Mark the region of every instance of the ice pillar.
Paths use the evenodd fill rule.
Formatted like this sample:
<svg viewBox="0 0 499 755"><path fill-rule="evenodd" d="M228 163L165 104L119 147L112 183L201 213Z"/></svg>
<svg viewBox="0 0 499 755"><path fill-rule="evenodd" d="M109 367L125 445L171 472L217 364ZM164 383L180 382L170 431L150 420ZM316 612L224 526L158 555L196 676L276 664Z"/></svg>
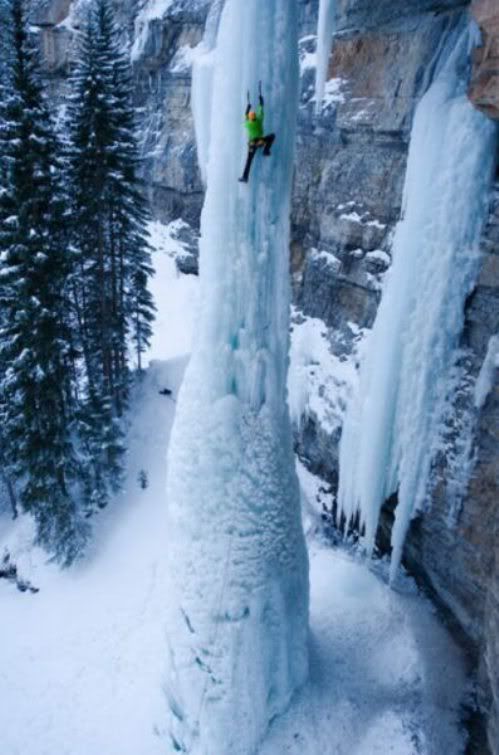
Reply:
<svg viewBox="0 0 499 755"><path fill-rule="evenodd" d="M172 602L168 632L172 658L168 691L172 740L177 747L204 755L250 755L258 745L270 720L286 708L292 695L307 675L308 565L302 529L286 396L289 320L289 215L298 89L296 0L226 0L220 22L213 64L213 85L209 121L210 134L206 197L202 217L200 257L200 306L196 341L179 398L168 462L169 549L176 594ZM238 183L247 153L243 123L247 89L251 91L255 106L260 79L263 85L266 130L277 134L271 158L257 154L249 184Z"/></svg>

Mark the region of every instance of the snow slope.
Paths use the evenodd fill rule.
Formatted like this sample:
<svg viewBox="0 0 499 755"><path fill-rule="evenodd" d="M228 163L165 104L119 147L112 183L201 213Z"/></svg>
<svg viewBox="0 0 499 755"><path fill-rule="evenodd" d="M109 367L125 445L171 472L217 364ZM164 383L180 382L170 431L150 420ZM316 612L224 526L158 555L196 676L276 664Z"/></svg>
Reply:
<svg viewBox="0 0 499 755"><path fill-rule="evenodd" d="M193 275L183 275L177 270L175 259L184 257L188 251L182 242L177 239L184 221L176 220L165 226L158 221L151 223L149 228L151 244L156 251L153 262L156 271L149 286L157 307L156 319L154 324L150 350L146 356L149 360L165 360L189 354L198 310L198 279Z"/></svg>
<svg viewBox="0 0 499 755"><path fill-rule="evenodd" d="M164 645L173 640L165 632L170 593L166 548L165 460L176 403L157 392L164 387L173 388L175 400L186 361L184 356L174 357L175 341L180 355L190 341L192 322L185 314L195 309L197 280L177 275L170 254L180 250L168 229L156 227L153 235L161 250L153 257L158 271L155 283L160 322L168 322L172 341L167 334L156 342L153 362L135 396L131 427L128 478L125 491L103 515L92 552L82 564L64 573L47 563L44 554L31 546L29 520L0 519L0 554L7 544L15 556L21 574L41 589L37 594L19 593L13 584L0 579L0 755L162 755L173 752L167 730L167 704L162 685L168 668ZM458 755L464 750L464 738L457 722L464 683L463 661L427 605L404 579L397 590L388 590L383 571L373 571L349 552L330 549L317 539L319 481L299 468L311 557L311 680L297 696L288 712L273 724L259 755L384 755L389 752L399 755ZM136 480L142 468L147 473L148 487L143 491Z"/></svg>
<svg viewBox="0 0 499 755"><path fill-rule="evenodd" d="M131 755L164 753L164 743L154 733L154 723L164 719L165 707L161 689L163 675L160 661L164 656L165 581L162 568L164 563L165 507L160 504L165 485L164 453L175 404L158 394L158 388L178 383L185 362L152 365L135 398L137 410L132 417L128 478L123 495L103 517L93 551L83 563L64 573L45 564L41 552L18 553L23 544L12 547L20 572L41 590L36 595L20 594L12 584L0 582L0 594L2 623L0 655L0 726L2 755ZM147 472L149 487L142 492L136 479L141 468ZM7 535L8 541L19 542L20 532Z"/></svg>
<svg viewBox="0 0 499 755"><path fill-rule="evenodd" d="M164 679L165 616L168 606L168 577L165 570L166 507L163 499L166 485L166 451L175 409L175 401L189 352L197 292L197 279L177 274L174 257L183 250L175 238L175 228L153 224L151 231L156 272L153 286L158 312L157 326L150 355L150 366L143 380L135 387L130 420L128 463L126 485L116 501L100 516L92 549L85 561L64 572L46 562L46 554L31 545L33 530L27 517L15 522L5 518L0 521L0 554L8 547L21 575L41 590L35 595L19 593L13 584L0 580L1 641L0 646L0 755L153 755L165 752L165 744L157 733L167 711L162 687ZM141 490L138 477L142 471L146 473L147 487ZM162 388L174 389L171 398L158 394Z"/></svg>
<svg viewBox="0 0 499 755"><path fill-rule="evenodd" d="M35 597L19 593L12 586L0 583L0 610L3 618L0 651L0 721L3 755L164 755L172 752L164 727L165 701L162 690L166 597L164 579L164 511L158 490L163 481L150 466L150 488L142 493L134 482L128 505L113 512L107 532L91 561L74 573L53 574L45 566L37 569L41 591ZM464 681L462 660L426 604L416 593L391 591L376 573L347 553L311 543L311 679L286 714L273 725L259 755L435 755L464 753L464 737L457 723ZM155 397L138 407L141 432L151 438L168 405ZM144 386L148 391L172 377L172 372L163 367ZM158 450L166 438L155 438Z"/></svg>
<svg viewBox="0 0 499 755"><path fill-rule="evenodd" d="M458 755L464 752L464 736L458 725L458 703L464 680L462 664L455 650L448 643L448 638L420 597L410 591L410 582L398 593L392 591L376 574L369 571L364 562L343 551L334 550L313 541L310 548L311 586L311 620L310 681L286 714L274 723L261 750L260 755L395 755L441 755L446 752Z"/></svg>

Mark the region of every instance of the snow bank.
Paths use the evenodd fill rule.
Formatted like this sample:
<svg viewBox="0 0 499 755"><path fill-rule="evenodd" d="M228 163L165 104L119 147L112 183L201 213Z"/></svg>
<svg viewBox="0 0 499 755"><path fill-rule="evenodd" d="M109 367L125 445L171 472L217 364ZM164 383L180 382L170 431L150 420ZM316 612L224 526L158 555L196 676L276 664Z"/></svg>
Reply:
<svg viewBox="0 0 499 755"><path fill-rule="evenodd" d="M475 110L466 98L466 69L468 38L465 32L456 42L454 37L443 54L446 61L437 78L421 101L416 111L411 140L403 203L403 219L397 227L393 248L393 260L374 327L369 337L367 358L362 368L359 388L348 409L341 442L339 502L348 520L359 510L366 529L366 546L372 552L381 507L385 499L398 489L399 497L392 537L392 578L400 562L404 540L412 516L425 502L432 452L446 398L448 375L454 364L454 354L463 325L464 302L476 278L479 260L478 242L485 215L495 149L496 130L492 122Z"/></svg>
<svg viewBox="0 0 499 755"><path fill-rule="evenodd" d="M221 17L213 65L213 96L198 102L199 90L194 89L194 111L210 112L212 134L224 123L223 138L212 139L207 156L207 193L203 211L200 256L200 316L191 360L181 392L168 460L169 544L172 569L178 593L171 605L169 633L173 671L167 687L171 716L170 732L174 746L206 755L248 755L254 751L270 720L286 708L295 689L303 683L307 672L308 574L286 396L289 314L289 213L298 89L298 64L296 4L288 0L268 0L263 14L260 1L227 0ZM238 184L247 152L243 122L247 88L255 95L261 78L266 96L266 130L278 133L272 159L257 155L249 185Z"/></svg>
<svg viewBox="0 0 499 755"><path fill-rule="evenodd" d="M22 577L41 590L36 594L20 593L12 583L0 579L0 613L2 617L2 642L0 646L0 719L1 755L165 755L166 734L158 735L166 714L161 684L165 674L164 631L167 610L164 594L167 577L164 534L167 525L165 507L159 504L166 484L164 457L175 406L174 402L158 393L165 385L176 391L186 361L153 364L132 392L127 476L125 487L115 504L102 512L92 547L85 560L66 571L47 563L47 554L32 545L34 532L26 515L13 522L0 516L0 557L8 547ZM143 470L147 486L142 490L138 477Z"/></svg>
<svg viewBox="0 0 499 755"><path fill-rule="evenodd" d="M285 715L274 722L258 755L439 755L443 753L464 754L467 736L459 727L460 706L465 688L464 666L458 650L452 645L429 605L418 595L413 583L406 577L399 579L397 593L389 589L383 574L367 568L366 562L342 550L325 547L316 541L310 543L311 595L311 626L310 681Z"/></svg>
<svg viewBox="0 0 499 755"><path fill-rule="evenodd" d="M157 309L150 349L145 356L148 364L156 360L164 360L189 354L192 346L192 337L197 315L198 283L196 276L180 274L175 261L189 253L178 237L186 223L178 219L166 225L156 221L151 223L149 227L150 242L153 248L153 262L155 274L150 283L150 287Z"/></svg>
<svg viewBox="0 0 499 755"><path fill-rule="evenodd" d="M0 613L3 619L0 649L0 728L4 755L173 755L164 724L164 699L161 693L164 643L163 624L168 606L165 600L165 509L162 498L165 482L164 456L175 403L158 394L158 388L181 378L181 372L172 363L152 366L135 398L128 492L120 505L108 510L106 530L91 559L73 572L45 564L46 557L31 550L31 561L38 560L38 569L29 571L26 556L22 573L42 589L35 595L19 593L12 584L0 579ZM311 542L311 670L309 683L296 695L288 712L273 723L259 753L263 755L386 755L389 751L398 755L462 755L466 737L459 727L459 706L465 686L463 660L429 605L412 588L408 579L399 580L397 592L388 590L383 576L349 552L322 546L316 540ZM322 484L302 469L300 473L305 497L314 497L306 509L311 510ZM148 487L142 491L136 481L140 468L148 470ZM0 517L1 551L4 544L6 521Z"/></svg>

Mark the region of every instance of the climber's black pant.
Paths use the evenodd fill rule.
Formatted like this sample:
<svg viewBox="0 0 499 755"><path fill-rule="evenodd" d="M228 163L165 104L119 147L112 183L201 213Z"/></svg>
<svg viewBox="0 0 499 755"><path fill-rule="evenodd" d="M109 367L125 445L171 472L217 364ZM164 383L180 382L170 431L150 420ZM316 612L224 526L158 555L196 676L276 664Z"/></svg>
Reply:
<svg viewBox="0 0 499 755"><path fill-rule="evenodd" d="M249 142L248 155L243 175L240 180L246 182L248 181L253 160L258 149L263 147L263 154L268 157L271 153L271 149L276 137L275 134L271 134Z"/></svg>

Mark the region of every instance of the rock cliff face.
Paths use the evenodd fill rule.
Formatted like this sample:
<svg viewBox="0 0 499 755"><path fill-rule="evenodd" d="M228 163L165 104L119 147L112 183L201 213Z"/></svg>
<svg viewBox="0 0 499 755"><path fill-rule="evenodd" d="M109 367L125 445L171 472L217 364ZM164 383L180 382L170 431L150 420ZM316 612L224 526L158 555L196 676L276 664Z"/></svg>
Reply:
<svg viewBox="0 0 499 755"><path fill-rule="evenodd" d="M203 191L197 164L192 118L190 108L191 64L193 50L202 38L209 2L181 2L177 0L168 9L164 16L150 21L147 28L142 30L142 40L135 39L132 53L134 60L137 105L143 109L142 147L143 161L143 178L151 199L154 212L159 219L166 221L179 216L192 225L198 226L203 197Z"/></svg>
<svg viewBox="0 0 499 755"><path fill-rule="evenodd" d="M330 63L325 107L316 119L305 90L300 123L295 196L293 266L296 301L303 315L322 319L328 327L329 349L341 360L355 359L358 334L372 325L379 301L382 277L389 264L391 233L399 216L410 128L416 103L433 78L434 50L463 15L462 3L380 3L371 15L367 3L340 3L341 11ZM495 334L499 332L499 208L496 188L483 241L483 265L477 285L467 304L459 378L456 384L448 454L436 459L430 511L414 522L407 545L406 563L463 630L470 652L471 664L478 668L479 698L488 720L488 743L494 753L499 752L499 642L499 554L497 545L499 528L499 445L498 420L499 370L490 367L490 393L478 411L474 404L475 387ZM297 450L309 466L329 481L334 495L338 472L338 442L341 434L342 410L338 387L324 382L315 388L321 400L310 401L297 429ZM493 96L499 94L491 60L499 37L483 4L479 21L487 20L486 47L475 58L475 82L477 60L485 61L488 99L484 105L485 90L470 89L478 107L494 117ZM456 506L457 469L463 438L468 435L476 458L468 490ZM486 753L487 744L475 730L470 750ZM385 534L392 524L389 504L383 527Z"/></svg>
<svg viewBox="0 0 499 755"><path fill-rule="evenodd" d="M473 13L482 33L482 45L474 51L473 62L473 73L469 93L470 98L477 108L481 110L494 119L499 120L499 6L495 0L475 0L472 7Z"/></svg>
<svg viewBox="0 0 499 755"><path fill-rule="evenodd" d="M372 326L382 291L383 276L389 267L392 231L400 216L410 130L415 106L433 78L437 49L468 11L466 0L338 0L337 31L330 60L325 100L317 116L314 98L315 48L318 0L300 0L302 86L293 210L292 270L295 310L294 339L307 324L317 325L321 349L310 348L300 368L304 376L306 399L295 413L296 450L308 466L328 482L334 497L338 474L338 448L348 382L343 376L354 368L362 350L362 333ZM487 717L490 748L499 754L499 376L493 349L499 329L499 185L495 191L483 240L483 264L478 284L467 302L465 327L449 432L449 453L436 459L431 510L414 522L408 541L406 562L456 621L467 640L479 679L480 699ZM194 49L202 35L210 0L114 0L125 35L132 45L137 103L142 109L141 136L143 182L157 216L166 222L180 216L193 228L187 235L194 254L188 261L188 272L195 270L195 248L203 191L197 166L190 106L190 67ZM32 21L39 29L49 82L56 101L60 99L71 60L82 0L34 0ZM470 96L478 108L499 119L499 14L496 0L476 0L474 11L482 32L483 46L475 51ZM467 432L476 457L468 492L455 491L462 434ZM488 389L477 403L476 386L482 380ZM470 751L486 753L486 744L477 740Z"/></svg>
<svg viewBox="0 0 499 755"><path fill-rule="evenodd" d="M467 491L459 491L459 504L455 509L456 491L453 487L453 450L438 460L430 512L414 521L407 543L406 564L429 585L438 602L448 610L470 642L471 663L478 668L479 700L488 719L489 742L493 753L498 753L499 671L499 539L499 374L495 336L499 331L499 184L493 190L490 216L483 238L483 264L477 286L468 300L465 325L461 345L463 351L462 378L456 392L454 422L463 429L462 417L467 416L471 425L463 430L473 435L474 466ZM487 384L485 394L481 398L476 391L483 379ZM477 740L473 752L485 751L486 744Z"/></svg>

